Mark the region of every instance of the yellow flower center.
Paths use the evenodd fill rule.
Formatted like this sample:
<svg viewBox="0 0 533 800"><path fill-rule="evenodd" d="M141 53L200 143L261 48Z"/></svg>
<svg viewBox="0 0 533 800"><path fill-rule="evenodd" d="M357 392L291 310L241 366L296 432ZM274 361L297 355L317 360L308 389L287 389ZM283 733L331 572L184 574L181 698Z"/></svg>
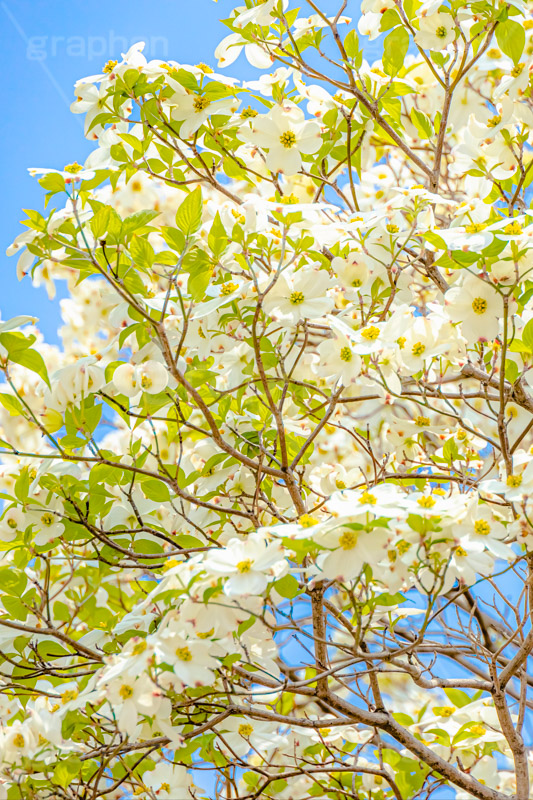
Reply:
<svg viewBox="0 0 533 800"><path fill-rule="evenodd" d="M444 25L440 25L435 31L435 35L439 38L445 38L447 34L447 29Z"/></svg>
<svg viewBox="0 0 533 800"><path fill-rule="evenodd" d="M406 341L406 337L401 336L396 340L398 344L400 349L403 349L405 345Z"/></svg>
<svg viewBox="0 0 533 800"><path fill-rule="evenodd" d="M114 69L118 62L117 60L108 60L104 66L102 70L103 73L106 74L112 73Z"/></svg>
<svg viewBox="0 0 533 800"><path fill-rule="evenodd" d="M421 416L417 416L414 421L417 426L422 427L428 426L430 423L430 419L427 417Z"/></svg>
<svg viewBox="0 0 533 800"><path fill-rule="evenodd" d="M426 346L421 342L416 342L412 347L412 355L416 357L420 356L425 352L426 348Z"/></svg>
<svg viewBox="0 0 533 800"><path fill-rule="evenodd" d="M399 227L394 224L390 223L386 225L386 229L390 234L396 233L399 231Z"/></svg>
<svg viewBox="0 0 533 800"><path fill-rule="evenodd" d="M283 196L281 199L281 203L285 205L298 204L299 201L297 196L293 193L291 193L291 194Z"/></svg>
<svg viewBox="0 0 533 800"><path fill-rule="evenodd" d="M191 652L188 646L184 646L176 649L175 653L177 657L180 661L186 662L190 662L193 657Z"/></svg>
<svg viewBox="0 0 533 800"><path fill-rule="evenodd" d="M358 501L362 504L367 504L374 505L377 503L377 499L374 495L369 492L364 491Z"/></svg>
<svg viewBox="0 0 533 800"><path fill-rule="evenodd" d="M378 338L380 331L378 327L374 326L369 326L361 331L361 336L368 340L375 340Z"/></svg>
<svg viewBox="0 0 533 800"><path fill-rule="evenodd" d="M448 717L449 717L454 713L455 709L454 707L450 706L443 706L438 709L438 712L439 716Z"/></svg>
<svg viewBox="0 0 533 800"><path fill-rule="evenodd" d="M303 514L298 520L300 525L304 528L308 528L318 524L318 522L312 515L308 514Z"/></svg>
<svg viewBox="0 0 533 800"><path fill-rule="evenodd" d="M501 116L499 115L494 115L494 116L490 118L487 122L487 126L491 128L496 127L501 121Z"/></svg>
<svg viewBox="0 0 533 800"><path fill-rule="evenodd" d="M252 568L252 563L253 563L251 559L247 559L237 563L236 567L239 573L242 574L249 573Z"/></svg>
<svg viewBox="0 0 533 800"><path fill-rule="evenodd" d="M411 543L410 543L405 540L400 540L397 545L397 550L400 556L401 555L402 555L408 551L411 547Z"/></svg>
<svg viewBox="0 0 533 800"><path fill-rule="evenodd" d="M7 521L7 526L13 530L17 528L18 526L16 520L15 520L12 518L8 518Z"/></svg>
<svg viewBox="0 0 533 800"><path fill-rule="evenodd" d="M256 116L257 116L258 112L250 106L246 107L248 108L242 110L240 117L245 119L248 118L252 118Z"/></svg>
<svg viewBox="0 0 533 800"><path fill-rule="evenodd" d="M509 235L518 235L522 233L522 227L519 222L514 221L508 224L504 229L504 232Z"/></svg>
<svg viewBox="0 0 533 800"><path fill-rule="evenodd" d="M345 362L350 362L352 359L352 353L349 347L348 346L344 346L341 350L339 356L340 354L340 359Z"/></svg>
<svg viewBox="0 0 533 800"><path fill-rule="evenodd" d="M238 284L237 284L233 282L229 282L224 284L223 284L221 288L221 295L226 296L232 293L238 289L239 288Z"/></svg>
<svg viewBox="0 0 533 800"><path fill-rule="evenodd" d="M357 532L349 530L340 535L339 542L340 547L344 550L351 550L356 546L358 537Z"/></svg>
<svg viewBox="0 0 533 800"><path fill-rule="evenodd" d="M143 375L141 379L141 386L143 389L147 389L151 387L152 385L152 381L148 376L144 375Z"/></svg>
<svg viewBox="0 0 533 800"><path fill-rule="evenodd" d="M254 730L252 725L248 723L244 723L240 725L239 724L238 732L241 736L245 737L249 737L253 732L253 730Z"/></svg>
<svg viewBox="0 0 533 800"><path fill-rule="evenodd" d="M76 699L78 695L78 691L74 689L70 689L63 692L61 696L62 703L65 704L71 701Z"/></svg>
<svg viewBox="0 0 533 800"><path fill-rule="evenodd" d="M471 304L473 312L480 315L486 313L488 304L486 299L479 297L475 297Z"/></svg>
<svg viewBox="0 0 533 800"><path fill-rule="evenodd" d="M13 738L13 745L18 748L23 748L25 745L25 740L23 735L19 733L17 733Z"/></svg>
<svg viewBox="0 0 533 800"><path fill-rule="evenodd" d="M482 231L484 228L484 224L482 223L473 223L465 226L465 232L470 233L474 233Z"/></svg>
<svg viewBox="0 0 533 800"><path fill-rule="evenodd" d="M522 476L518 474L514 475L509 475L506 480L507 486L511 488L515 488L519 487L522 483Z"/></svg>
<svg viewBox="0 0 533 800"><path fill-rule="evenodd" d="M482 519L479 519L474 522L474 529L476 533L485 536L489 534L491 530L491 526L487 521Z"/></svg>
<svg viewBox="0 0 533 800"><path fill-rule="evenodd" d="M484 725L480 724L475 724L470 727L470 731L473 735L478 736L484 736L486 732L486 729Z"/></svg>
<svg viewBox="0 0 533 800"><path fill-rule="evenodd" d="M147 646L146 642L143 640L141 640L134 645L132 649L132 655L139 655L141 654L146 650Z"/></svg>
<svg viewBox="0 0 533 800"><path fill-rule="evenodd" d="M195 113L200 113L210 105L211 101L207 97L203 96L197 96L193 102L193 106Z"/></svg>
<svg viewBox="0 0 533 800"><path fill-rule="evenodd" d="M417 502L421 507L426 508L428 509L433 507L434 506L436 502L434 498L428 495L429 496L424 496L419 498Z"/></svg>
<svg viewBox="0 0 533 800"><path fill-rule="evenodd" d="M47 527L52 525L54 523L55 519L54 515L49 512L45 512L41 517L41 521L43 525L47 526Z"/></svg>
<svg viewBox="0 0 533 800"><path fill-rule="evenodd" d="M501 58L501 52L496 48L492 48L487 51L487 55L492 59L497 59Z"/></svg>
<svg viewBox="0 0 533 800"><path fill-rule="evenodd" d="M519 76L520 76L523 71L525 65L523 61L512 68L511 72L511 76L515 78Z"/></svg>
<svg viewBox="0 0 533 800"><path fill-rule="evenodd" d="M299 305L303 303L305 299L305 298L302 292L298 291L295 291L290 294L289 300L292 305Z"/></svg>
<svg viewBox="0 0 533 800"><path fill-rule="evenodd" d="M455 551L455 555L459 557L467 557L467 555L468 555L466 550L460 546L458 546Z"/></svg>
<svg viewBox="0 0 533 800"><path fill-rule="evenodd" d="M64 167L64 171L71 174L76 174L83 170L83 167L78 163L76 162L72 162L74 163L68 164Z"/></svg>
<svg viewBox="0 0 533 800"><path fill-rule="evenodd" d="M214 71L211 67L206 64L202 62L196 66L206 74L212 74Z"/></svg>
<svg viewBox="0 0 533 800"><path fill-rule="evenodd" d="M285 148L290 149L295 145L296 141L296 137L294 133L290 130L283 133L280 137L280 142Z"/></svg>
<svg viewBox="0 0 533 800"><path fill-rule="evenodd" d="M132 697L134 692L133 688L129 685L125 684L120 687L119 692L120 697L124 700L126 700Z"/></svg>

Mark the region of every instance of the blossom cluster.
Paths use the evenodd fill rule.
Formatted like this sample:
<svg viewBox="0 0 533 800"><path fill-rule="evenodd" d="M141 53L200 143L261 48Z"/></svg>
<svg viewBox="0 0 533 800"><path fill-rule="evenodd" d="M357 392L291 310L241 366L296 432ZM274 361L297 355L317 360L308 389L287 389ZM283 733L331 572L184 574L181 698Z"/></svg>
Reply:
<svg viewBox="0 0 533 800"><path fill-rule="evenodd" d="M0 521L0 798L256 798L363 797L375 800L437 796L443 785L461 799L528 798L533 755L524 742L531 713L530 677L533 540L533 224L530 193L533 134L533 7L532 3L362 1L359 21L318 9L306 18L284 0L248 0L225 20L230 32L215 51L221 71L243 53L261 77L243 83L209 66L145 60L142 42L76 85L72 111L84 115L86 136L96 144L84 165L30 170L58 209L27 212L26 229L9 248L20 278L44 286L53 299L57 281L66 281L59 346L47 344L31 316L0 322L0 490L5 504ZM383 58L370 65L358 35L383 38Z"/></svg>

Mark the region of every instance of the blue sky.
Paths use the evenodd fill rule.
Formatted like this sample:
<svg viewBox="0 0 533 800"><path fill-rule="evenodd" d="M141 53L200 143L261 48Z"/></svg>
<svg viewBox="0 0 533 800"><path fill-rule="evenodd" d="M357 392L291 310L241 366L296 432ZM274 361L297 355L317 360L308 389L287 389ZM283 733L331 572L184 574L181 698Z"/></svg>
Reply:
<svg viewBox="0 0 533 800"><path fill-rule="evenodd" d="M73 99L73 84L79 78L100 72L107 59L116 58L133 42L145 40L147 56L194 64L204 62L216 65L213 53L218 42L229 32L219 19L227 17L239 0L108 0L0 0L0 62L3 78L1 91L3 114L0 130L3 158L1 179L4 208L0 218L0 257L1 267L0 310L3 320L20 313L35 315L47 341L56 342L60 319L57 301L49 302L44 288L34 289L28 279L18 283L16 276L16 257L6 258L5 249L24 228L20 224L23 208L43 209L44 192L35 179L28 176L27 167L61 168L74 161L83 162L95 144L84 139L82 115L73 115L68 108ZM242 56L226 72L242 79L251 79L259 74ZM354 19L359 16L359 0L350 0L347 11ZM332 0L323 0L322 7L332 13L338 4ZM301 0L302 15L311 12Z"/></svg>
<svg viewBox="0 0 533 800"><path fill-rule="evenodd" d="M78 78L97 73L109 58L119 58L124 47L140 40L146 41L148 56L195 64L202 61L216 65L213 53L218 42L228 31L219 19L229 15L234 0L115 0L20 0L0 0L0 62L2 66L3 119L0 129L4 156L2 170L3 212L0 216L0 252L1 268L0 311L3 319L22 313L39 316L39 326L48 341L57 341L56 331L59 320L57 303L50 303L44 289L34 289L28 279L19 283L15 275L16 257L6 258L5 249L22 229L23 207L42 210L44 193L37 181L28 175L27 168L32 166L60 168L73 161L83 161L95 145L84 138L82 117L71 113L68 106L73 99L73 84ZM249 79L258 73L241 58L230 73Z"/></svg>

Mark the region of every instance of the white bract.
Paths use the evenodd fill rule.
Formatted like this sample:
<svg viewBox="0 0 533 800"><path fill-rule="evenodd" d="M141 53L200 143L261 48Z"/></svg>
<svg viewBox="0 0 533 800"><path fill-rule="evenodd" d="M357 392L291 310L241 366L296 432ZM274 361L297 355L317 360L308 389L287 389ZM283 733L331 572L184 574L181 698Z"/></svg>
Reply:
<svg viewBox="0 0 533 800"><path fill-rule="evenodd" d="M136 366L129 364L122 364L118 366L113 375L113 383L115 388L118 393L131 397L137 396L141 392L145 392L151 394L157 394L164 390L168 382L168 372L164 365L158 362L153 361L149 361Z"/></svg>

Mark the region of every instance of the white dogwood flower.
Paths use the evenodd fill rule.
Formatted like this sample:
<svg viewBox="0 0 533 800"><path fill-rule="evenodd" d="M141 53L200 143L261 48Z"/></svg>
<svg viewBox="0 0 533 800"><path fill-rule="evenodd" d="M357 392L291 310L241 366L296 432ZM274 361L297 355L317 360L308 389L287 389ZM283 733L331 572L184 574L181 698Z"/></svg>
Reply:
<svg viewBox="0 0 533 800"><path fill-rule="evenodd" d="M230 596L253 594L261 594L271 580L275 577L280 577L286 570L287 566L283 547L279 541L269 542L259 531L248 535L244 541L236 538L231 539L224 548L211 551L205 559L203 565L206 571L214 575L220 575L228 578L224 583L224 592Z"/></svg>
<svg viewBox="0 0 533 800"><path fill-rule="evenodd" d="M287 103L282 106L276 105L265 115L257 115L240 128L240 136L244 141L266 150L266 165L273 173L281 172L287 175L293 175L299 172L302 167L302 155L309 155L317 152L320 148L322 143L320 127L315 121L306 121L302 110L292 103Z"/></svg>
<svg viewBox="0 0 533 800"><path fill-rule="evenodd" d="M418 45L424 49L439 51L444 49L455 40L455 26L451 14L438 12L437 13L419 17L419 29L415 36L415 40Z"/></svg>
<svg viewBox="0 0 533 800"><path fill-rule="evenodd" d="M145 392L149 394L157 394L163 391L166 387L168 383L168 372L164 365L156 361L147 361L135 366L132 364L126 363L119 365L116 369L113 375L113 383L117 392L128 397L135 397L141 392Z"/></svg>
<svg viewBox="0 0 533 800"><path fill-rule="evenodd" d="M283 319L289 322L296 323L301 319L316 319L328 313L333 307L333 299L326 294L330 284L330 278L325 270L305 269L295 271L286 271L282 273L272 288L266 295L263 301L263 307L268 314L277 319Z"/></svg>
<svg viewBox="0 0 533 800"><path fill-rule="evenodd" d="M447 312L451 320L460 324L461 331L468 341L491 340L498 335L499 323L503 310L502 300L494 287L478 278L469 275L461 286L454 286L446 292L445 299Z"/></svg>
<svg viewBox="0 0 533 800"><path fill-rule="evenodd" d="M143 783L155 796L159 800L186 800L190 797L194 797L191 793L192 779L183 766L161 761L152 769L148 770L143 773Z"/></svg>

